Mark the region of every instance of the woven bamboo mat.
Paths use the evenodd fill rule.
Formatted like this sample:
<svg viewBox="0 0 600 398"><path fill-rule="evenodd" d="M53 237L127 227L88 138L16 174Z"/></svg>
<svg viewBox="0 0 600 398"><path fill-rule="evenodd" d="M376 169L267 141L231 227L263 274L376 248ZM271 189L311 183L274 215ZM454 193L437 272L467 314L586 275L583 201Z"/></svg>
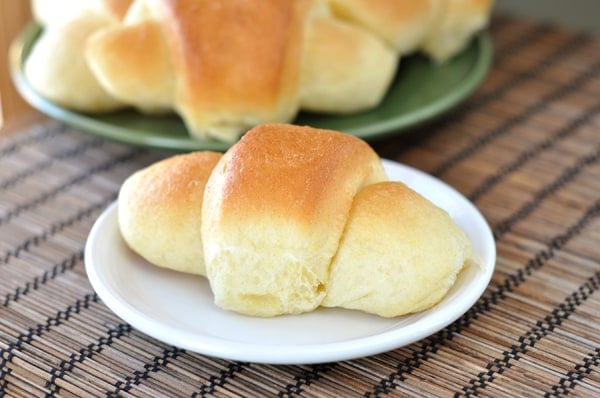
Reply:
<svg viewBox="0 0 600 398"><path fill-rule="evenodd" d="M600 39L507 16L496 16L491 27L496 55L490 75L471 99L444 118L412 135L372 143L380 155L419 168L451 184L477 205L493 227L498 251L497 269L486 292L473 308L452 325L414 344L372 357L337 363L296 366L272 366L215 359L170 346L141 333L114 315L92 291L83 266L83 246L92 224L114 197L122 181L132 172L169 154L134 148L86 135L54 122L37 124L0 143L0 396L131 396L135 397L212 396L436 396L549 397L567 395L586 397L600 396L600 96Z"/></svg>

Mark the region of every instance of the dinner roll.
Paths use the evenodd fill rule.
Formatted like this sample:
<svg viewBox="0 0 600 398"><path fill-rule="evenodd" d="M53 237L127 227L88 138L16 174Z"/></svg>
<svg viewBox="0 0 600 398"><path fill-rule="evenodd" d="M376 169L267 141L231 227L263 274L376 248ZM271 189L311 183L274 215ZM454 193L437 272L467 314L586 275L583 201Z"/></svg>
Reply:
<svg viewBox="0 0 600 398"><path fill-rule="evenodd" d="M388 317L393 317L424 310L439 302L453 285L459 272L472 255L470 241L445 211L400 182L385 182L366 186L356 195L338 251L332 263L323 306L356 309Z"/></svg>
<svg viewBox="0 0 600 398"><path fill-rule="evenodd" d="M120 189L118 210L120 231L128 245L151 263L184 272L206 275L217 307L247 315L265 317L308 312L323 306L358 310L386 317L393 317L424 310L438 303L449 291L463 267L472 261L471 243L449 214L401 182L389 182L380 159L366 142L354 136L334 131L294 125L270 123L254 127L223 155L209 152L196 152L163 160L130 176Z"/></svg>
<svg viewBox="0 0 600 398"><path fill-rule="evenodd" d="M344 19L364 27L383 39L400 55L404 55L418 49L429 30L443 12L446 0L328 0L335 14Z"/></svg>
<svg viewBox="0 0 600 398"><path fill-rule="evenodd" d="M443 12L441 16L428 32L423 42L422 47L423 52L437 62L441 63L446 61L459 52L470 42L474 34L483 28L488 24L493 4L493 0L445 0L446 4Z"/></svg>
<svg viewBox="0 0 600 398"><path fill-rule="evenodd" d="M123 184L119 193L118 220L121 233L130 248L152 263L158 266L184 272L205 275L203 247L201 233L202 204L205 184L211 171L222 155L218 153L205 151L173 156L156 163L131 175Z"/></svg>
<svg viewBox="0 0 600 398"><path fill-rule="evenodd" d="M122 19L133 0L30 0L31 12L35 21L46 27L53 25L60 25L77 18L84 12L89 12L117 20Z"/></svg>
<svg viewBox="0 0 600 398"><path fill-rule="evenodd" d="M250 127L265 121L291 121L299 110L299 81L305 29L317 0L299 0L291 1L265 0L258 2L239 0L216 1L212 0L151 1L135 0L123 24L106 32L99 32L88 44L87 58L98 78L109 92L143 110L168 106L179 114L193 137L233 142ZM145 89L136 89L145 84L159 86L157 98L147 94Z"/></svg>
<svg viewBox="0 0 600 398"><path fill-rule="evenodd" d="M328 0L335 14L351 22L364 27L379 36L395 49L400 56L420 51L438 63L443 63L461 51L470 41L474 35L488 24L494 0L424 0L420 1L406 0Z"/></svg>
<svg viewBox="0 0 600 398"><path fill-rule="evenodd" d="M86 48L86 59L90 68L100 83L113 97L146 113L166 113L171 112L175 85L175 81L172 71L171 55L164 37L162 27L155 21L149 20L138 24L124 27L116 26L101 30L89 38Z"/></svg>
<svg viewBox="0 0 600 398"><path fill-rule="evenodd" d="M84 56L84 50L88 37L98 30L112 24L114 20L101 13L95 13L85 10L78 17L62 24L48 26L34 46L25 62L24 73L28 81L39 94L63 107L82 112L102 112L115 110L123 106L121 102L112 97L98 82L96 78L88 66Z"/></svg>
<svg viewBox="0 0 600 398"><path fill-rule="evenodd" d="M251 130L220 159L206 185L202 215L202 232L207 275L218 306L250 315L265 316L300 313L313 310L321 304L329 278L329 265L337 250L354 195L364 186L387 179L379 157L365 142L355 137L338 132L283 124L263 124Z"/></svg>
<svg viewBox="0 0 600 398"><path fill-rule="evenodd" d="M318 17L314 19L308 28L304 53L300 90L300 103L301 109L315 112L348 113L366 110L374 107L382 101L395 74L398 62L398 58L392 49L381 40L358 26L331 18Z"/></svg>

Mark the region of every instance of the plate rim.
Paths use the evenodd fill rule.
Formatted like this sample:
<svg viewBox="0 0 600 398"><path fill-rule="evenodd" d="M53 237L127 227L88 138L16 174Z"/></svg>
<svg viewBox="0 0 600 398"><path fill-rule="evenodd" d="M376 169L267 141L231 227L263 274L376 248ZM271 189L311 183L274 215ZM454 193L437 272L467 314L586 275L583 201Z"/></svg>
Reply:
<svg viewBox="0 0 600 398"><path fill-rule="evenodd" d="M312 364L348 360L374 355L404 346L427 337L442 329L462 316L478 301L489 285L496 266L496 250L495 241L489 225L482 214L467 198L447 184L417 169L390 160L382 159L385 168L400 168L428 181L434 180L454 192L478 223L484 226L484 240L492 244L485 246L487 253L483 270L478 270L479 275L475 293L465 297L459 311L455 311L445 317L435 312L436 318L428 322L417 320L427 327L416 330L412 328L410 333L402 332L403 327L394 326L387 330L372 335L332 342L320 343L300 344L295 347L242 342L202 335L200 341L192 339L190 332L182 332L173 326L164 324L157 328L156 321L147 316L128 302L120 301L111 286L107 286L94 259L94 242L109 217L116 217L117 201L111 202L94 223L87 238L84 250L84 260L86 273L93 288L101 299L112 312L142 332L165 343L205 355L230 360L270 364Z"/></svg>
<svg viewBox="0 0 600 398"><path fill-rule="evenodd" d="M30 105L45 115L86 132L108 139L123 143L151 148L179 151L208 150L225 151L233 144L212 140L200 140L187 136L163 136L131 134L131 130L118 125L96 120L93 115L89 115L64 108L46 99L36 92L27 79L24 72L25 56L37 39L43 27L31 20L21 31L12 42L9 49L9 64L10 74L17 91ZM366 140L401 134L409 130L443 115L462 102L481 84L488 73L493 60L493 46L489 30L485 29L477 33L464 51L474 45L477 50L477 55L466 78L447 92L429 104L409 113L386 119L364 126L352 129L345 129L344 132ZM290 123L297 123L296 119Z"/></svg>

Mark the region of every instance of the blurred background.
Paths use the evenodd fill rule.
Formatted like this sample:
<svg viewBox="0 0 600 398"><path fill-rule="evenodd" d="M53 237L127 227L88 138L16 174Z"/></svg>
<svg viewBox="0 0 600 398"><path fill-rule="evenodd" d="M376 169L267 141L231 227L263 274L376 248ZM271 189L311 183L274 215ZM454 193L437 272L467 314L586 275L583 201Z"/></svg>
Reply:
<svg viewBox="0 0 600 398"><path fill-rule="evenodd" d="M8 68L8 51L11 42L30 18L29 0L0 0L0 134L7 134L21 125L28 122L33 118L39 117L21 98L12 84ZM600 36L600 0L571 0L567 2L563 0L495 0L495 12L502 12L516 14L563 25L573 29L587 31Z"/></svg>

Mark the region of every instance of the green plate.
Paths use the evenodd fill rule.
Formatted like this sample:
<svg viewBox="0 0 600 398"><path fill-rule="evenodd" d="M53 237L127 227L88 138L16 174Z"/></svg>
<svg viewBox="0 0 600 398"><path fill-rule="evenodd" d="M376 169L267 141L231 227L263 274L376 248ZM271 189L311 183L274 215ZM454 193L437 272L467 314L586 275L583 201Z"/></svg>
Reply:
<svg viewBox="0 0 600 398"><path fill-rule="evenodd" d="M476 36L465 50L443 65L436 65L419 54L402 58L395 78L382 103L372 110L344 116L307 113L300 113L293 123L337 130L355 135L366 140L391 135L403 134L416 126L440 116L467 98L480 84L488 72L492 57L492 43L488 32L482 32ZM41 33L41 27L31 22L13 42L10 51L10 67L13 80L20 94L35 108L47 115L79 129L109 139L140 146L181 151L204 150L225 151L231 144L210 140L190 138L182 121L177 115L161 116L148 116L131 109L102 115L91 115L74 112L56 105L40 96L28 82L24 74L24 63L33 45Z"/></svg>

